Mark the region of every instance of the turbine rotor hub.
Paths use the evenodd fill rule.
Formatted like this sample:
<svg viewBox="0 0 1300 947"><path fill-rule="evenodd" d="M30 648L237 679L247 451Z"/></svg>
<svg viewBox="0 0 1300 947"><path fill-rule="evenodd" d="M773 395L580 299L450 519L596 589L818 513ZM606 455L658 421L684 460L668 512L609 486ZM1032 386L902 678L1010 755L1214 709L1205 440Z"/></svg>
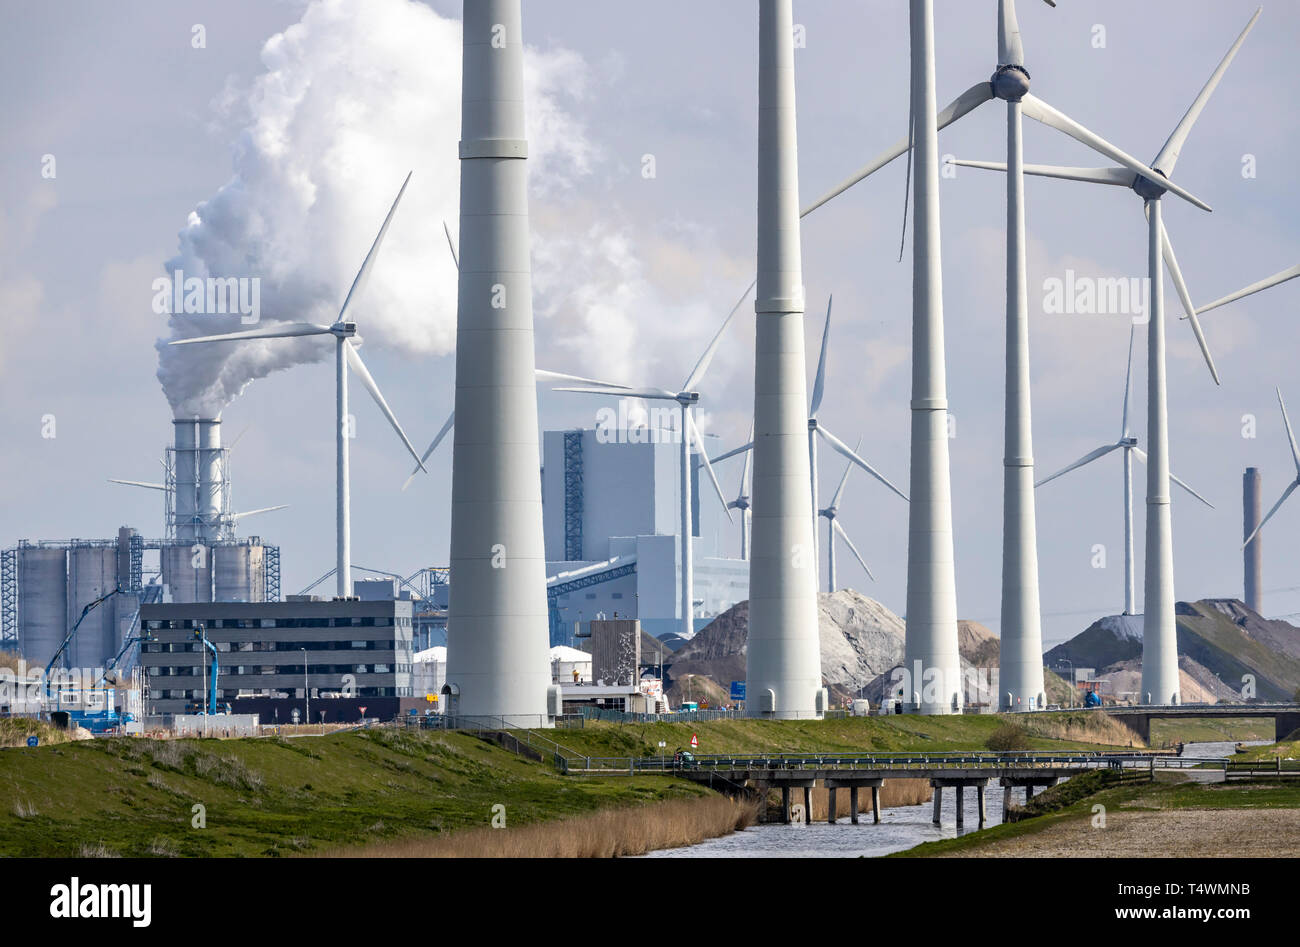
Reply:
<svg viewBox="0 0 1300 947"><path fill-rule="evenodd" d="M1132 185L1132 189L1145 200L1158 200L1169 190L1162 183L1145 176L1138 176ZM1157 169L1152 169L1163 179L1167 180L1164 174Z"/></svg>
<svg viewBox="0 0 1300 947"><path fill-rule="evenodd" d="M1029 92L1031 79L1029 73L1022 65L1010 64L998 65L990 80L995 97L1011 102L1018 102Z"/></svg>
<svg viewBox="0 0 1300 947"><path fill-rule="evenodd" d="M331 333L341 338L348 338L357 335L357 326L355 322L337 322L330 326Z"/></svg>

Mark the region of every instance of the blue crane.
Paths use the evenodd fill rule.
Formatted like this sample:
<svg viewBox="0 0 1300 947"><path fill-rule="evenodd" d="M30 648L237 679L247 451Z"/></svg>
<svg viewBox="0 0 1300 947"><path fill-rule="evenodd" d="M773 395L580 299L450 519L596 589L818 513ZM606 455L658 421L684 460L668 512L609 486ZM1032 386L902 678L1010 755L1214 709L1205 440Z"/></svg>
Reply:
<svg viewBox="0 0 1300 947"><path fill-rule="evenodd" d="M82 623L89 613L115 595L124 594L126 590L120 586L87 604L61 644L45 667L44 672L44 683L47 699L50 694L49 682L52 669L64 654Z"/></svg>
<svg viewBox="0 0 1300 947"><path fill-rule="evenodd" d="M214 645L207 639L204 627L200 624L195 630L194 636L211 655L207 697L205 707L205 712L210 715L215 715L217 711L217 689L219 672L218 657L218 652Z"/></svg>

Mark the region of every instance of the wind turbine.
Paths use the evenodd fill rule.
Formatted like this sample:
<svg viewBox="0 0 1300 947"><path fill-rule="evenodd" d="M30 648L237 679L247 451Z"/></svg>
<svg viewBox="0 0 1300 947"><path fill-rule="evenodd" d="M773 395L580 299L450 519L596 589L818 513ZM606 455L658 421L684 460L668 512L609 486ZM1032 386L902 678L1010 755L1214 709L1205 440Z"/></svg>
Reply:
<svg viewBox="0 0 1300 947"><path fill-rule="evenodd" d="M1297 473L1296 477L1252 533L1243 544L1243 548L1249 545L1251 541L1255 539L1269 519L1273 517L1289 497L1300 485L1300 451L1289 419L1281 392L1279 387L1276 392Z"/></svg>
<svg viewBox="0 0 1300 947"><path fill-rule="evenodd" d="M837 591L836 564L836 548L835 541L837 534L847 546L872 581L875 581L874 575L846 532L837 519L839 503L842 498L847 481L855 463L851 460L846 463L842 477L828 507L818 511L820 516L827 520L828 574L827 592L832 594ZM862 445L860 438L855 451Z"/></svg>
<svg viewBox="0 0 1300 947"><path fill-rule="evenodd" d="M349 434L346 429L348 414L347 372L350 367L373 398L411 455L423 467L416 452L356 350L357 324L346 319L352 302L360 296L368 279L379 249L411 177L409 172L357 274L334 323L328 326L308 323L282 323L276 326L220 335L199 337L173 341L172 345L207 343L254 339L286 338L319 335L332 335L336 341L336 428L337 546L336 583L337 595L342 598L350 597L352 592L350 559Z"/></svg>
<svg viewBox="0 0 1300 947"><path fill-rule="evenodd" d="M1035 165L1024 166L1024 173L1130 188L1143 200L1148 232L1148 273L1151 287L1148 332L1148 428L1152 462L1148 465L1146 570L1143 648L1143 693L1149 703L1180 703L1180 688L1177 655L1171 516L1169 506L1168 417L1162 259L1169 272L1214 381L1220 381L1163 221L1161 197L1169 190L1207 210L1202 202L1175 188L1170 179L1192 128L1261 13L1258 9L1230 48L1152 163L1153 173L1142 172L1124 161L1121 168L1071 168ZM960 165L1006 171L1006 166L980 162L956 161Z"/></svg>
<svg viewBox="0 0 1300 947"><path fill-rule="evenodd" d="M1134 536L1133 519L1132 459L1135 455L1144 464L1148 462L1147 456L1138 446L1138 438L1130 434L1129 419L1129 408L1132 374L1132 359L1136 329L1131 326L1122 419L1121 436L1116 442L1102 445L1066 467L1037 482L1034 486L1039 487L1118 449L1123 451L1124 482L1125 594L1124 615L1136 615ZM1212 504L1183 481L1171 473L1170 480L1207 506L1213 508Z"/></svg>
<svg viewBox="0 0 1300 947"><path fill-rule="evenodd" d="M998 61L991 79L974 84L936 117L939 130L995 98L1007 102L1007 158L1006 281L1003 555L1001 611L1002 621L1001 691L1010 702L1006 709L1029 705L1043 693L1041 624L1033 476L1025 213L1023 183L1022 116L1029 117L1071 137L1137 173L1151 176L1152 170L1028 91L1030 84L1014 0L998 0ZM906 136L820 200L822 204L908 151L910 141ZM1181 196L1203 206L1179 187L1169 186Z"/></svg>
<svg viewBox="0 0 1300 947"><path fill-rule="evenodd" d="M697 388L719 347L724 333L749 292L749 288L735 304L682 386L680 391L674 392L661 388L630 388L600 383L581 387L561 387L553 390L626 398L673 401L680 406L679 440L681 447L680 471L681 475L681 548L682 578L680 591L681 603L682 637L689 640L694 635L693 616L694 608L692 523L691 446L696 444L701 459L729 520L733 520L728 502L723 494L702 439L691 414L701 398Z"/></svg>

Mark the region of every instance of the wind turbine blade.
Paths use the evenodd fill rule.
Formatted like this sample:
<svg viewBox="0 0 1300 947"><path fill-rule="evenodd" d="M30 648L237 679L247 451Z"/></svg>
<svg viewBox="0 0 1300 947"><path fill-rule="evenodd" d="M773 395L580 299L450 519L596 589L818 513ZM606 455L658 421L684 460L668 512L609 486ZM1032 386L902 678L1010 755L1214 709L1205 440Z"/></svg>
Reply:
<svg viewBox="0 0 1300 947"><path fill-rule="evenodd" d="M1036 488L1041 486L1073 470L1083 466L1123 446L1119 443L1113 443L1093 450L1075 462L1045 478L1035 483Z"/></svg>
<svg viewBox="0 0 1300 947"><path fill-rule="evenodd" d="M689 410L683 410L683 415L686 420L687 433L698 450L702 464L708 474L717 496L729 521L734 522L727 500L724 495L712 466L708 459L702 437L693 419Z"/></svg>
<svg viewBox="0 0 1300 947"><path fill-rule="evenodd" d="M1300 485L1300 478L1289 486L1252 533L1243 544L1242 548L1246 547L1255 539L1266 523L1270 520L1289 497Z"/></svg>
<svg viewBox="0 0 1300 947"><path fill-rule="evenodd" d="M724 333L745 299L756 286L757 279L748 287L732 308L682 387L682 391L693 391L707 370L710 363L721 343Z"/></svg>
<svg viewBox="0 0 1300 947"><path fill-rule="evenodd" d="M276 511L288 508L288 505L279 505L275 506L247 511L234 514L232 518L237 521L243 518L269 512Z"/></svg>
<svg viewBox="0 0 1300 947"><path fill-rule="evenodd" d="M1131 323L1130 328L1130 338L1126 374L1126 379L1123 409L1123 419L1122 438L1127 438L1129 434L1129 426L1128 422L1133 360L1132 361L1136 332L1136 326Z"/></svg>
<svg viewBox="0 0 1300 947"><path fill-rule="evenodd" d="M1295 462L1298 474L1300 474L1300 450L1297 446L1297 442L1286 410L1285 404L1279 387L1277 393L1280 406L1293 457Z"/></svg>
<svg viewBox="0 0 1300 947"><path fill-rule="evenodd" d="M998 0L999 38L998 64L1024 66L1024 55L1022 41L1014 6L1014 0Z"/></svg>
<svg viewBox="0 0 1300 947"><path fill-rule="evenodd" d="M1192 496L1200 501L1208 507L1214 510L1214 505L1208 501L1208 500L1171 472L1170 475L1170 480ZM1134 447L1133 451L1136 457L1145 465L1148 461L1146 453L1139 448Z"/></svg>
<svg viewBox="0 0 1300 947"><path fill-rule="evenodd" d="M359 296L367 281L379 248L384 238L413 172L408 173L361 267L358 272L339 312L337 321L343 321L353 299Z"/></svg>
<svg viewBox="0 0 1300 947"><path fill-rule="evenodd" d="M1206 363L1216 384L1221 384L1220 379L1201 326L1196 314L1180 268L1178 264L1166 228L1161 220L1161 235L1164 261L1169 271L1177 293L1186 313ZM1147 211L1149 215L1149 205Z"/></svg>
<svg viewBox="0 0 1300 947"><path fill-rule="evenodd" d="M751 434L751 441L745 444L712 458L711 463L716 464L740 454L750 452L754 446ZM748 459L745 464L748 465Z"/></svg>
<svg viewBox="0 0 1300 947"><path fill-rule="evenodd" d="M343 344L349 365L370 394L421 469L425 469L422 461L383 396L373 378L365 366L350 339L344 339Z"/></svg>
<svg viewBox="0 0 1300 947"><path fill-rule="evenodd" d="M747 451L745 455L745 459L742 471L740 483L740 493L744 494L749 477L752 461L752 451ZM751 424L750 439L751 446L753 441L753 424Z"/></svg>
<svg viewBox="0 0 1300 947"><path fill-rule="evenodd" d="M1171 176L1181 151L1194 125L1221 79L1262 12L1262 8L1258 8L1236 40L1229 49L1153 162L1153 167L1167 176Z"/></svg>
<svg viewBox="0 0 1300 947"><path fill-rule="evenodd" d="M856 464L903 499L910 502L908 496L867 463L855 452L823 426L819 425L816 429L821 436L825 438L832 448L846 458Z"/></svg>
<svg viewBox="0 0 1300 947"><path fill-rule="evenodd" d="M905 135L877 157L802 210L800 216L805 217L825 204L908 151L911 137ZM941 130L993 97L992 85L987 80L972 86L937 115L937 127Z"/></svg>
<svg viewBox="0 0 1300 947"><path fill-rule="evenodd" d="M1139 175L1148 178L1163 188L1206 211L1212 210L1209 206L1166 178L1030 93L1022 98L1022 110L1025 115L1064 133Z"/></svg>
<svg viewBox="0 0 1300 947"><path fill-rule="evenodd" d="M401 490L405 491L410 485L421 470L427 471L423 464L433 453L454 425L454 409L449 415L444 424L425 452L419 457L419 464L404 484Z"/></svg>
<svg viewBox="0 0 1300 947"><path fill-rule="evenodd" d="M846 465L844 472L829 505L829 509L837 509L850 473L854 466L853 462L849 461ZM861 445L861 438L859 438L854 448L855 453L859 452Z"/></svg>
<svg viewBox="0 0 1300 947"><path fill-rule="evenodd" d="M570 374L551 371L539 368L535 370L536 379L540 382L563 381L601 386L601 387L622 389L626 387L619 384Z"/></svg>
<svg viewBox="0 0 1300 947"><path fill-rule="evenodd" d="M829 298L822 339L818 364L815 379L809 416L811 420L816 418L823 398L827 357L830 322L833 302L833 294Z"/></svg>
<svg viewBox="0 0 1300 947"><path fill-rule="evenodd" d="M1300 276L1300 265L1297 265L1248 286L1240 290L1199 308L1197 312L1201 314L1262 291L1289 280Z"/></svg>
<svg viewBox="0 0 1300 947"><path fill-rule="evenodd" d="M1050 177L1068 180L1125 187L1131 187L1137 176L1132 172L1124 168L1088 168L1033 164L1024 164L1023 173L1035 176ZM1008 169L1005 162L994 162L964 159L954 159L950 162L956 166L1004 172Z"/></svg>
<svg viewBox="0 0 1300 947"><path fill-rule="evenodd" d="M843 527L839 524L838 520L831 520L833 531L842 539L856 559L872 581L876 581L874 575L857 549Z"/></svg>
<svg viewBox="0 0 1300 947"><path fill-rule="evenodd" d="M217 335L195 337L170 341L169 345L178 345L269 338L286 338L316 335L327 335L332 333L328 326L305 323L287 323L256 329Z"/></svg>
<svg viewBox="0 0 1300 947"><path fill-rule="evenodd" d="M619 386L606 386L602 385L589 387L558 387L553 391L583 393L633 398L668 400L677 401L677 395L664 389L654 388L627 388Z"/></svg>
<svg viewBox="0 0 1300 947"><path fill-rule="evenodd" d="M457 270L459 270L459 264L458 255L455 244L450 232L447 222L444 219L443 223L444 231L452 258Z"/></svg>
<svg viewBox="0 0 1300 947"><path fill-rule="evenodd" d="M167 487L163 484L108 478L108 482L126 485L130 485L148 489L166 491Z"/></svg>

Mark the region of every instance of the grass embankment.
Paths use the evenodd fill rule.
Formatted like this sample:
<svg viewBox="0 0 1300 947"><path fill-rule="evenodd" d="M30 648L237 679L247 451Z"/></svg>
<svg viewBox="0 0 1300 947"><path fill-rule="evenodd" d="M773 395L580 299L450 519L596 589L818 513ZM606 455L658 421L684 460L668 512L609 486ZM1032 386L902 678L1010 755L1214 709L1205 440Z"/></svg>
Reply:
<svg viewBox="0 0 1300 947"><path fill-rule="evenodd" d="M122 738L3 750L0 761L0 856L152 855L235 856L310 854L356 844L433 837L489 824L494 804L504 805L508 825L519 826L612 808L715 796L705 788L666 776L608 777L564 776L468 735L416 733L379 729L298 739L188 740L162 741ZM205 807L206 828L192 828L196 804Z"/></svg>
<svg viewBox="0 0 1300 947"><path fill-rule="evenodd" d="M1213 719L1191 718L1156 718L1151 721L1151 746L1167 746L1182 742L1212 742L1271 741L1275 740L1275 724L1272 718L1227 718Z"/></svg>
<svg viewBox="0 0 1300 947"><path fill-rule="evenodd" d="M1024 809L1022 818L975 833L920 845L894 857L971 856L1041 857L1096 856L1154 857L1293 855L1300 850L1300 782L1206 784L1187 781L1134 782L1119 784L1114 774L1100 771L1077 776L1038 795Z"/></svg>
<svg viewBox="0 0 1300 947"><path fill-rule="evenodd" d="M1039 750L1122 748L1144 745L1131 729L1099 712L1081 711L1024 715L975 715L929 716L898 715L799 721L774 721L745 719L653 724L616 724L588 721L582 728L541 731L541 735L556 741L582 757L652 757L663 753L670 756L678 749L690 749L691 735L699 735L698 754L901 752L984 751L990 739L1009 719L1024 736L1024 749Z"/></svg>

